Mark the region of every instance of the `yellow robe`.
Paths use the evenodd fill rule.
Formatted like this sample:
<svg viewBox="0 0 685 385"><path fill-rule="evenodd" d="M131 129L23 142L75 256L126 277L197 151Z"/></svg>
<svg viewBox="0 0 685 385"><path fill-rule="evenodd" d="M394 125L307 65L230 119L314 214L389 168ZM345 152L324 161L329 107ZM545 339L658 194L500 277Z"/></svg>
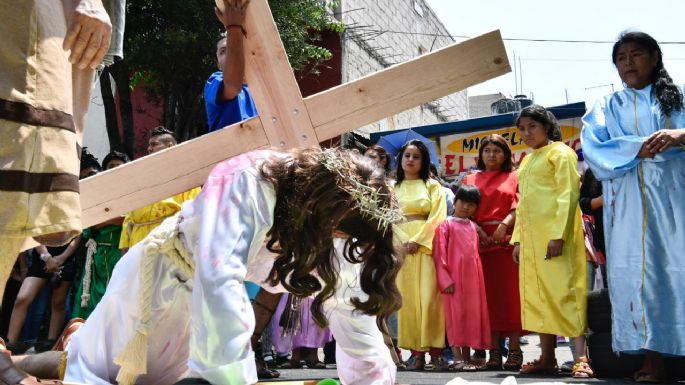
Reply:
<svg viewBox="0 0 685 385"><path fill-rule="evenodd" d="M202 190L198 187L144 207L129 212L125 217L122 226L122 232L119 245L119 249L130 248L142 240L155 228L161 224L164 220L180 211L182 203L195 198Z"/></svg>
<svg viewBox="0 0 685 385"><path fill-rule="evenodd" d="M398 312L398 344L401 348L426 351L431 347L445 347L445 322L443 302L438 288L435 268L432 256L432 243L435 230L446 217L446 204L444 191L437 181L430 179L426 182L420 180L405 180L394 189L405 216L422 216L426 219L416 219L398 224L395 228L395 234L400 242L417 242L420 246L418 253L405 256L405 260L397 278L397 284L403 298L403 306Z"/></svg>
<svg viewBox="0 0 685 385"><path fill-rule="evenodd" d="M581 335L585 332L587 315L587 295L586 264L583 229L579 203L579 176L577 170L577 156L571 148L558 141L534 151L523 160L519 170L519 185L520 199L516 212L516 221L511 243L520 242L520 264L519 268L522 321L523 330L573 337ZM564 241L562 255L545 261L546 252L549 240L560 239Z"/></svg>

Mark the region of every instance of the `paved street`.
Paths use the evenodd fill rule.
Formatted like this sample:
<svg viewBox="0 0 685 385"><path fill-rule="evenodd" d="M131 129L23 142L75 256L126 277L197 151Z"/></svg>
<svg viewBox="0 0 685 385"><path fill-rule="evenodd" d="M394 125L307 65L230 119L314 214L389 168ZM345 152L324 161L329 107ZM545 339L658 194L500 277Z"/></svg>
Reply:
<svg viewBox="0 0 685 385"><path fill-rule="evenodd" d="M630 379L600 379L582 380L574 379L568 374L563 374L556 376L519 376L516 372L498 371L484 371L472 373L436 373L429 371L421 372L398 372L397 384L428 385L443 385L456 378L460 377L468 381L478 381L499 384L508 376L514 375L518 384L544 383L554 382L558 383L581 384L585 383L600 384L636 384ZM332 368L323 370L304 369L296 370L281 370L281 380L337 378L337 371ZM538 345L539 339L537 335L528 336L529 344L521 346L524 353L524 361L529 361L540 356L540 349ZM568 344L563 344L557 348L556 353L557 359L560 365L565 361L572 359Z"/></svg>

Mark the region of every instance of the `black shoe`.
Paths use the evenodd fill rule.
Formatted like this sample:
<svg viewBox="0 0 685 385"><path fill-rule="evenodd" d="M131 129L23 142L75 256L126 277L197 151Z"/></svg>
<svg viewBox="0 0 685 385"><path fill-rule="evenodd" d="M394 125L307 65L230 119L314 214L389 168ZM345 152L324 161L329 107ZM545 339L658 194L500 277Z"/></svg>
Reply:
<svg viewBox="0 0 685 385"><path fill-rule="evenodd" d="M11 351L13 356L14 355L19 355L23 354L33 346L32 344L21 341L20 341L16 343L11 343L9 342L6 344L7 350Z"/></svg>
<svg viewBox="0 0 685 385"><path fill-rule="evenodd" d="M48 339L44 340L41 340L36 342L34 346L35 352L39 353L52 350L52 349L56 343L56 340Z"/></svg>

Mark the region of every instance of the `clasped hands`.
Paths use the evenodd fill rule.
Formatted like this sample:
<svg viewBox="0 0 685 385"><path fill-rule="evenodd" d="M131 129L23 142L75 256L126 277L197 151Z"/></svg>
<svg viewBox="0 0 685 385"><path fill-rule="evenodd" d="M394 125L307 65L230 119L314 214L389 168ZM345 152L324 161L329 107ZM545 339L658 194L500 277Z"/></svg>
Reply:
<svg viewBox="0 0 685 385"><path fill-rule="evenodd" d="M652 158L657 154L664 152L673 146L685 142L685 129L663 129L665 130L660 130L651 135L643 144L637 156L639 158Z"/></svg>

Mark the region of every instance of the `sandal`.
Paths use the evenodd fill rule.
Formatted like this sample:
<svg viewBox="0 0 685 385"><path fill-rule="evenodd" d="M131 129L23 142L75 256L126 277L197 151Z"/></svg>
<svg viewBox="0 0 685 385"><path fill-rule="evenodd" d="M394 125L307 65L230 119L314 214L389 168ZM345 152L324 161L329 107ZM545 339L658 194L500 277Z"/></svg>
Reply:
<svg viewBox="0 0 685 385"><path fill-rule="evenodd" d="M666 373L663 369L649 372L643 371L636 371L633 377L636 383L663 383L667 381Z"/></svg>
<svg viewBox="0 0 685 385"><path fill-rule="evenodd" d="M517 371L521 369L523 362L523 354L521 349L510 349L509 354L506 361L502 367L506 370L513 371Z"/></svg>
<svg viewBox="0 0 685 385"><path fill-rule="evenodd" d="M326 364L318 360L313 360L311 361L306 361L306 366L310 369L327 369Z"/></svg>
<svg viewBox="0 0 685 385"><path fill-rule="evenodd" d="M587 357L579 357L578 360L574 363L573 368L571 373L573 378L585 378L585 379L594 377L594 373L592 369L589 364Z"/></svg>
<svg viewBox="0 0 685 385"><path fill-rule="evenodd" d="M295 361L291 360L289 361L284 363L280 365L280 368L285 369L302 369L303 367L303 363L300 361Z"/></svg>
<svg viewBox="0 0 685 385"><path fill-rule="evenodd" d="M501 370L502 368L502 353L500 349L491 349L490 352L490 356L488 361L486 362L485 367L486 370Z"/></svg>
<svg viewBox="0 0 685 385"><path fill-rule="evenodd" d="M11 352L11 355L21 355L23 354L33 346L34 345L21 341L19 341L15 343L8 342L3 345L5 345L5 349Z"/></svg>
<svg viewBox="0 0 685 385"><path fill-rule="evenodd" d="M280 377L280 373L276 370L269 368L265 361L257 359L255 361L257 372L258 379L274 379Z"/></svg>
<svg viewBox="0 0 685 385"><path fill-rule="evenodd" d="M81 328L85 324L85 320L81 318L72 318L68 323L61 335L56 342L52 348L53 351L65 351L69 344L74 333Z"/></svg>
<svg viewBox="0 0 685 385"><path fill-rule="evenodd" d="M475 372L479 369L476 366L469 362L461 361L459 361L452 365L451 369L452 371L461 372Z"/></svg>
<svg viewBox="0 0 685 385"><path fill-rule="evenodd" d="M476 370L486 370L487 368L487 363L485 359L486 358L482 358L476 357L478 358L472 358L468 363L476 367Z"/></svg>
<svg viewBox="0 0 685 385"><path fill-rule="evenodd" d="M541 359L537 359L527 363L522 366L518 374L558 374L558 366L555 359L553 366L546 365L542 365Z"/></svg>
<svg viewBox="0 0 685 385"><path fill-rule="evenodd" d="M450 366L443 356L438 357L431 360L431 364L433 365L433 369L431 369L435 372L445 372L450 371Z"/></svg>
<svg viewBox="0 0 685 385"><path fill-rule="evenodd" d="M409 371L423 371L425 368L425 357L421 356L413 356L407 361L406 366L406 370Z"/></svg>

